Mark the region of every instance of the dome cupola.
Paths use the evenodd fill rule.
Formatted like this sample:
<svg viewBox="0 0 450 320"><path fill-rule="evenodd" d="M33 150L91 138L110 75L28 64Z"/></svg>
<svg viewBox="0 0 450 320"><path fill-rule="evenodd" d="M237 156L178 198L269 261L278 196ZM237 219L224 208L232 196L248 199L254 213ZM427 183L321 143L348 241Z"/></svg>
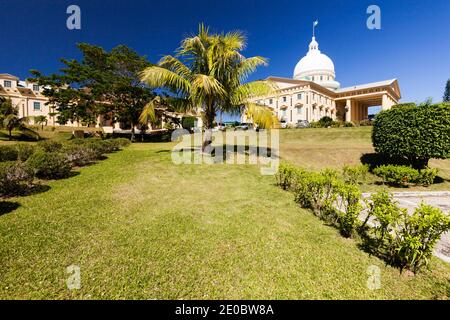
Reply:
<svg viewBox="0 0 450 320"><path fill-rule="evenodd" d="M333 61L319 50L319 45L314 35L310 44L309 45L309 51L297 64L294 71L294 79L301 80L306 80L315 82L331 90L336 90L341 86L335 79L335 70Z"/></svg>

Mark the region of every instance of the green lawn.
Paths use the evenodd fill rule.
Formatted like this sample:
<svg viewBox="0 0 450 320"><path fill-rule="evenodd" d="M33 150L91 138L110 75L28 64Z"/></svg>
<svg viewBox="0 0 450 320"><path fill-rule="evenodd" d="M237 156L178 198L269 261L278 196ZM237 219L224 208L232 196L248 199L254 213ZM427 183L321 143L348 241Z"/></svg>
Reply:
<svg viewBox="0 0 450 320"><path fill-rule="evenodd" d="M49 182L49 191L9 201L21 204L18 208L0 216L0 298L25 299L103 299L107 298L156 299L376 299L450 298L450 265L433 258L431 269L417 276L399 272L360 250L356 241L342 238L336 230L325 225L308 211L301 209L294 203L292 195L275 186L273 177L260 175L257 167L232 165L173 165L169 153L174 144L156 143L152 144L135 144L121 152L109 155L109 159L80 170L80 174L69 179ZM282 153L282 157L295 159L298 164L314 163L323 156L304 153L294 142L299 138L307 148L314 149L313 140L323 140L324 160L327 149L332 150L332 145L342 147L349 156L367 147L368 132L358 129L341 132L356 141L355 145L345 144L346 138L340 137L332 144L333 131L283 131L284 148L296 149ZM81 267L81 289L71 291L66 288L66 267L73 264ZM367 288L367 268L372 265L381 267L381 289L372 291ZM307 140L308 132L315 134L318 138ZM339 159L331 157L336 164Z"/></svg>

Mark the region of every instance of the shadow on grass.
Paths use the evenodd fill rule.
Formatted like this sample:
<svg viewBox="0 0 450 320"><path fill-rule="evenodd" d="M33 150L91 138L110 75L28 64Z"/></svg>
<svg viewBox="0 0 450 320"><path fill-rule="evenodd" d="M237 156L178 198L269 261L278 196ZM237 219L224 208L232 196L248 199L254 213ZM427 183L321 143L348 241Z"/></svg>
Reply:
<svg viewBox="0 0 450 320"><path fill-rule="evenodd" d="M11 212L12 212L20 207L20 204L16 202L4 201L0 201L0 216L7 214Z"/></svg>
<svg viewBox="0 0 450 320"><path fill-rule="evenodd" d="M19 131L13 131L11 139L11 141L36 142L34 141L37 141L41 139L41 138L39 134L33 130L28 128L23 128ZM0 130L0 140L9 141L9 134L6 132L2 130L1 132Z"/></svg>
<svg viewBox="0 0 450 320"><path fill-rule="evenodd" d="M386 165L409 165L408 161L406 159L400 158L390 157L382 154L376 153L365 153L367 154L363 154L360 158L361 163L365 165L368 165L371 171L375 168L379 166Z"/></svg>

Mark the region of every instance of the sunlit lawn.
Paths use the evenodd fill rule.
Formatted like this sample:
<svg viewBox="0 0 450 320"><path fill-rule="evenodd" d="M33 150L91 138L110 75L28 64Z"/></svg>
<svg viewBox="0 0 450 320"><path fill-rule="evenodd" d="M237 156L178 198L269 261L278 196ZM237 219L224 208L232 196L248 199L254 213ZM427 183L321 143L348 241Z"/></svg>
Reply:
<svg viewBox="0 0 450 320"><path fill-rule="evenodd" d="M109 159L81 170L79 175L63 180L50 182L48 191L10 201L21 206L0 216L0 298L23 299L69 299L74 298L97 299L113 298L150 299L365 299L450 298L450 266L433 257L431 269L418 276L402 273L359 249L355 240L344 239L339 233L296 205L291 194L276 188L273 177L260 175L258 168L247 165L174 165L171 161L171 143L135 144L121 152L109 155ZM336 165L348 157L350 162L357 162L355 155L371 148L367 143L368 132L357 129L348 131L348 138L340 137L330 142L334 131L318 130L316 138L308 140L308 130L282 133L283 156L300 164L314 166ZM66 268L71 264L81 268L81 290L68 290ZM381 289L368 290L368 268L371 264L381 267ZM322 147L314 146L314 140L321 141ZM294 142L298 139L302 141L302 148ZM327 158L327 150L336 150Z"/></svg>

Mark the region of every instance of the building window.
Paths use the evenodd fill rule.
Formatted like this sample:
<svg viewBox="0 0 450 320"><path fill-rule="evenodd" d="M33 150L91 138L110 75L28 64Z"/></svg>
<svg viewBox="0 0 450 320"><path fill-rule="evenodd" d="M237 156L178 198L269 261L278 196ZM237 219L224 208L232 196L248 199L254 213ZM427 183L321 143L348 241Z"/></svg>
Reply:
<svg viewBox="0 0 450 320"><path fill-rule="evenodd" d="M297 109L297 113L298 115L302 115L303 108L302 107L298 107Z"/></svg>
<svg viewBox="0 0 450 320"><path fill-rule="evenodd" d="M301 94L297 94L297 99L300 100L302 99L302 94L300 93Z"/></svg>
<svg viewBox="0 0 450 320"><path fill-rule="evenodd" d="M39 111L41 110L41 106L40 102L34 102L33 105L35 111Z"/></svg>
<svg viewBox="0 0 450 320"><path fill-rule="evenodd" d="M312 81L314 81L314 76L312 76Z"/></svg>
<svg viewBox="0 0 450 320"><path fill-rule="evenodd" d="M322 81L323 80L323 76L320 76L320 80Z"/></svg>
<svg viewBox="0 0 450 320"><path fill-rule="evenodd" d="M12 82L8 80L5 80L4 83L4 87L7 88L11 88L12 86Z"/></svg>
<svg viewBox="0 0 450 320"><path fill-rule="evenodd" d="M283 97L283 102L286 102L287 101L287 97Z"/></svg>
<svg viewBox="0 0 450 320"><path fill-rule="evenodd" d="M273 99L269 99L269 104L272 105L273 103Z"/></svg>
<svg viewBox="0 0 450 320"><path fill-rule="evenodd" d="M33 87L33 91L39 91L40 87L39 89L39 85L35 85L34 83Z"/></svg>

